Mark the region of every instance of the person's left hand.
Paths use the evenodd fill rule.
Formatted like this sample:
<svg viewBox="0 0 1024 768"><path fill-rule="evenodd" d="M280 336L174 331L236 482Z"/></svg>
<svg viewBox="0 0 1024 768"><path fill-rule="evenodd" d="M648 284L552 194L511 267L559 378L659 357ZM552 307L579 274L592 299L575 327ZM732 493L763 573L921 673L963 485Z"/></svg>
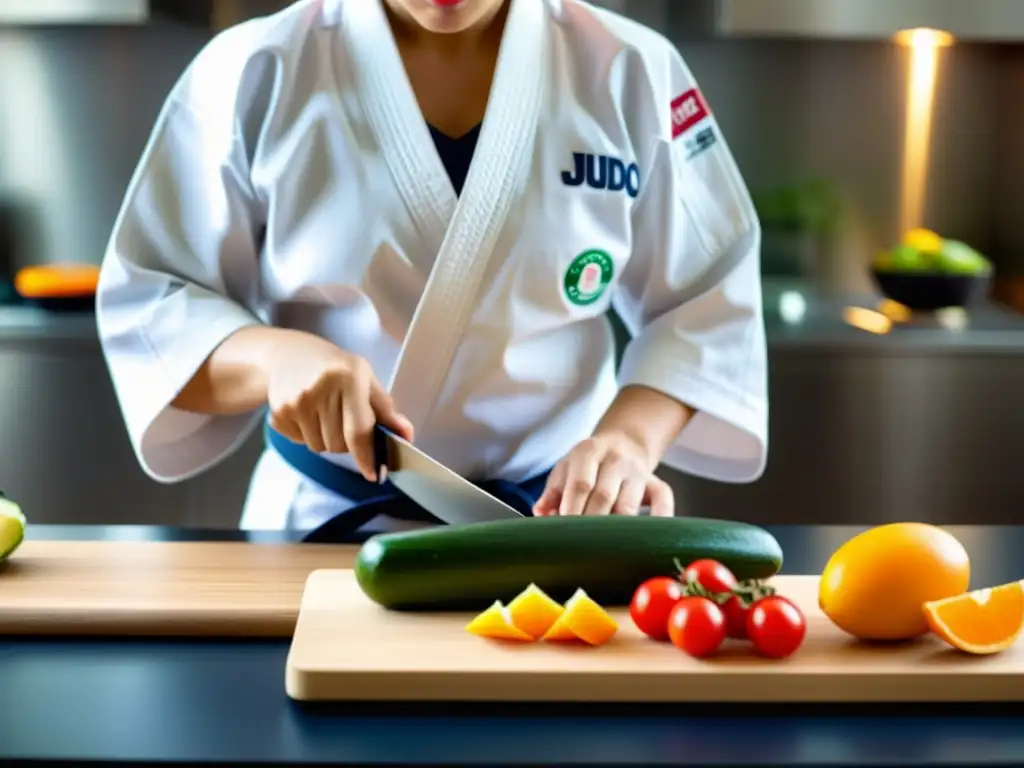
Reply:
<svg viewBox="0 0 1024 768"><path fill-rule="evenodd" d="M637 515L642 506L649 506L651 516L674 516L674 496L670 486L652 473L658 460L650 456L637 441L617 431L589 438L580 443L552 470L543 493L533 509L534 516Z"/></svg>

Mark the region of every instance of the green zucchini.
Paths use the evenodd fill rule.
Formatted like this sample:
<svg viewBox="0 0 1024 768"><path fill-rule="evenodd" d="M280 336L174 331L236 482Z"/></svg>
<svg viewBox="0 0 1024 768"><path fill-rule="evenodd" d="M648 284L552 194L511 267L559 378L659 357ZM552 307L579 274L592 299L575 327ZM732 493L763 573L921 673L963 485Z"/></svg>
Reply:
<svg viewBox="0 0 1024 768"><path fill-rule="evenodd" d="M670 518L610 516L606 517L554 517L501 521L382 534L372 537L361 548L354 568L358 585L371 600L391 610L481 610L497 600L509 601L532 582L560 602L566 600L579 587L604 606L627 606L636 588L649 577L678 575L675 560L684 565L703 557L721 561L740 579L773 577L782 566L782 550L775 537L760 527L732 521L688 517Z"/></svg>

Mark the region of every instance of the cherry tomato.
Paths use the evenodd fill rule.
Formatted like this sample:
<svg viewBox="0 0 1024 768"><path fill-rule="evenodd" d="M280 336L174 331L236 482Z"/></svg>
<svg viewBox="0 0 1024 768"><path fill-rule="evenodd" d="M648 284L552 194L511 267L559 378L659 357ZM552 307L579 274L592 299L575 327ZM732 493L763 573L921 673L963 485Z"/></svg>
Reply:
<svg viewBox="0 0 1024 768"><path fill-rule="evenodd" d="M774 588L755 581L742 582L736 589L734 596L721 606L727 620L728 637L738 639L748 639L747 624L752 605L760 600L775 594Z"/></svg>
<svg viewBox="0 0 1024 768"><path fill-rule="evenodd" d="M727 567L716 561L709 559L701 559L693 562L683 570L682 579L684 583L695 582L699 584L708 591L714 593L729 593L737 586L737 579Z"/></svg>
<svg viewBox="0 0 1024 768"><path fill-rule="evenodd" d="M704 559L693 562L683 570L682 578L685 583L695 582L709 592L718 594L731 592L739 585L733 573L725 565L710 559ZM723 604L719 604L726 618L728 638L746 639L746 625L748 610L735 595Z"/></svg>
<svg viewBox="0 0 1024 768"><path fill-rule="evenodd" d="M747 623L750 610L750 606L745 606L738 597L732 596L721 608L726 619L728 637L736 639L747 639Z"/></svg>
<svg viewBox="0 0 1024 768"><path fill-rule="evenodd" d="M759 653L769 658L780 659L788 657L800 647L806 634L806 620L800 610L788 599L776 595L761 599L751 607L747 621L747 633L755 648Z"/></svg>
<svg viewBox="0 0 1024 768"><path fill-rule="evenodd" d="M725 640L727 632L725 615L713 601L703 597L684 597L671 611L668 621L668 632L671 642L690 656L701 658L713 654Z"/></svg>
<svg viewBox="0 0 1024 768"><path fill-rule="evenodd" d="M684 596L684 587L677 579L666 577L656 577L645 581L634 593L630 607L630 614L637 627L648 636L656 640L665 641L669 640L668 627L669 613Z"/></svg>

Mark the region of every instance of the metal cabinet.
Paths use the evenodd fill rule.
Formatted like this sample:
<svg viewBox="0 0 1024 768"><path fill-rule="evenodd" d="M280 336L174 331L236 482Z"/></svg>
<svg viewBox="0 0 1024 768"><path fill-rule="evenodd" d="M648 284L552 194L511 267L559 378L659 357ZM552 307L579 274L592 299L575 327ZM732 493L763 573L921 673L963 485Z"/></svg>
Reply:
<svg viewBox="0 0 1024 768"><path fill-rule="evenodd" d="M156 483L140 469L130 445L90 317L53 323L34 328L0 326L0 441L0 488L21 505L31 522L75 524L158 524L226 528L237 527L252 467L262 447L260 435L255 435L235 456L200 477L173 486Z"/></svg>
<svg viewBox="0 0 1024 768"><path fill-rule="evenodd" d="M186 0L150 0L154 18L171 20L214 31L218 31L255 17L271 14L281 10L291 4L295 0Z"/></svg>
<svg viewBox="0 0 1024 768"><path fill-rule="evenodd" d="M1023 486L1020 457L1024 454L1024 354L986 351L947 353L926 350L894 353L876 349L826 349L774 346L770 361L771 422L768 469L761 480L751 485L726 485L676 475L672 480L680 507L688 514L745 520L756 523L802 523L872 525L898 521L919 521L943 524L1020 524Z"/></svg>
<svg viewBox="0 0 1024 768"><path fill-rule="evenodd" d="M0 26L53 24L68 25L74 24L93 25L128 24L143 24L147 21L149 0L4 0L0 5Z"/></svg>

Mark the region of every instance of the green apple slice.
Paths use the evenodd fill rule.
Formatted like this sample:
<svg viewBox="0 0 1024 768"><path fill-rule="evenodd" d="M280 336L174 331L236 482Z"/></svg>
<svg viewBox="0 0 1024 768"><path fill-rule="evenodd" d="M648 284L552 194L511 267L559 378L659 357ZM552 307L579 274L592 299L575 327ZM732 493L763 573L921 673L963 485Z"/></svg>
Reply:
<svg viewBox="0 0 1024 768"><path fill-rule="evenodd" d="M15 551L24 539L26 520L19 506L7 498L0 496L0 563Z"/></svg>

